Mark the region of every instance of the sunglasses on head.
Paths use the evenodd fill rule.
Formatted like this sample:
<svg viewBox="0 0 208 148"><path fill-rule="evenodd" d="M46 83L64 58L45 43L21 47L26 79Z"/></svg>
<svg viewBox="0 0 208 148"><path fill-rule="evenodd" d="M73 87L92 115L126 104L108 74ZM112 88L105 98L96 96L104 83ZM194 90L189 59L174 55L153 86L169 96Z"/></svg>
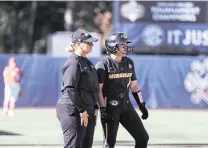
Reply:
<svg viewBox="0 0 208 148"><path fill-rule="evenodd" d="M84 33L85 38L87 39L93 37L88 33Z"/></svg>

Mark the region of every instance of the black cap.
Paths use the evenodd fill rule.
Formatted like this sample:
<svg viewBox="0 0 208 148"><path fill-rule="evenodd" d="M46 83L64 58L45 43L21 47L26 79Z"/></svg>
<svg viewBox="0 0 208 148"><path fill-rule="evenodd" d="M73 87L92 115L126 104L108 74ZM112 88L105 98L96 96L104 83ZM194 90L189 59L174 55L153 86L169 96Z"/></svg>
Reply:
<svg viewBox="0 0 208 148"><path fill-rule="evenodd" d="M75 31L73 35L72 36L72 41L73 43L78 42L88 42L93 43L91 42L96 42L99 40L97 38L91 37L93 36L86 31L81 29L80 29L76 31Z"/></svg>

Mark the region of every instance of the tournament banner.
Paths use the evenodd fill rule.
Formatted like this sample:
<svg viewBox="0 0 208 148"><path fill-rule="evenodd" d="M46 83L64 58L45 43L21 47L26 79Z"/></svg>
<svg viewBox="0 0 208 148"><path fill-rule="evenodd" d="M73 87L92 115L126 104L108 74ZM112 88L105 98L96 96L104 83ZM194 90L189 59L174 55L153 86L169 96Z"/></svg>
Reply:
<svg viewBox="0 0 208 148"><path fill-rule="evenodd" d="M127 33L130 40L132 40L132 44L135 48L134 49L134 53L156 53L177 54L200 54L198 53L208 54L208 25L202 24L163 24L154 24L144 23L134 24L136 23L127 24L123 23L125 24L120 24L117 29L122 32L126 32Z"/></svg>
<svg viewBox="0 0 208 148"><path fill-rule="evenodd" d="M132 0L128 1L122 1L114 2L118 5L116 10L114 6L114 12L118 17L118 21L123 22L163 22L167 23L171 22L180 23L207 23L208 21L207 10L208 2L202 1L141 1Z"/></svg>
<svg viewBox="0 0 208 148"><path fill-rule="evenodd" d="M208 52L207 48L208 44L208 24L207 26L208 18L208 2L202 1L139 1L131 0L129 1L118 1L114 2L113 13L113 24L116 31L126 32L131 40L134 42L132 44L135 48L134 53L155 54L179 54L188 55L207 54Z"/></svg>

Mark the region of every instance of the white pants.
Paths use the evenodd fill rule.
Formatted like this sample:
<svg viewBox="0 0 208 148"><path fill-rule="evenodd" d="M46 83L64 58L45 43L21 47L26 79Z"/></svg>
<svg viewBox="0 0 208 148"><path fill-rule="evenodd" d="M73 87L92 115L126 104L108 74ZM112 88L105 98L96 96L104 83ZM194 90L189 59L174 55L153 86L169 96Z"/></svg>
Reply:
<svg viewBox="0 0 208 148"><path fill-rule="evenodd" d="M17 98L18 99L20 91L21 91L21 87L19 83L12 83L14 84L9 84L5 85L5 91L4 89L5 96L4 100L7 101L11 101L14 102L12 101L16 102Z"/></svg>

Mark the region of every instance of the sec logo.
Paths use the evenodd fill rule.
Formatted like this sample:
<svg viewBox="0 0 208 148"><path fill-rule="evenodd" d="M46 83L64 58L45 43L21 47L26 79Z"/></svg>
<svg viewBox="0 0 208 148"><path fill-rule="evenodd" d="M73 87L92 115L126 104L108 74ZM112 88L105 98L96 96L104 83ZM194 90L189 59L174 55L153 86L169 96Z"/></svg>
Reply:
<svg viewBox="0 0 208 148"><path fill-rule="evenodd" d="M159 26L155 25L149 25L145 27L142 32L142 41L147 45L151 47L156 47L160 45L161 45L164 40L164 33L163 29Z"/></svg>

